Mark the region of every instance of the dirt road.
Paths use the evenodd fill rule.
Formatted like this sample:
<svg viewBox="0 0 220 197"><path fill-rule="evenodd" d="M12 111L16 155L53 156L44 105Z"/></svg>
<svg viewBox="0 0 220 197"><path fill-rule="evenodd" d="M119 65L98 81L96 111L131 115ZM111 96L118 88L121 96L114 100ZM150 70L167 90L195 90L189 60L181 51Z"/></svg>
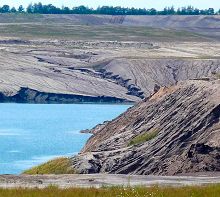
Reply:
<svg viewBox="0 0 220 197"><path fill-rule="evenodd" d="M43 188L48 186L53 185L57 186L61 188L74 187L96 187L98 188L104 186L114 186L118 185L123 186L150 186L154 185L165 186L177 186L192 185L213 184L220 183L220 176L172 176L136 176L120 175L98 174L91 175L38 175L34 176L24 175L0 175L0 188L29 187L34 187Z"/></svg>

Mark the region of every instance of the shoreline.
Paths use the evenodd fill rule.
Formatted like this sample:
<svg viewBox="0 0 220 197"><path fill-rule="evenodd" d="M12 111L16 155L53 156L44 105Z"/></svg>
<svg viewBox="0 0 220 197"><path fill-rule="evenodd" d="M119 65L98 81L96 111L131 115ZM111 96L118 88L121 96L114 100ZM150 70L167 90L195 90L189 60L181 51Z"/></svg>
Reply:
<svg viewBox="0 0 220 197"><path fill-rule="evenodd" d="M17 170L17 168L11 170L9 169L5 171L2 169L1 173L4 174L11 174L18 175L24 171L36 166L41 165L49 161L59 158L70 158L78 154L85 145L88 139L91 135L92 134L80 132L84 129L91 129L93 128L86 124L84 124L74 131L77 135L79 134L83 136L82 139L86 139L86 140L83 144L82 142L82 147L78 150L76 151L73 147L67 151L61 154L59 153L55 154L51 154L47 152L39 155L37 156L40 158L46 158L46 160L39 159L33 159L36 155L30 155L33 156L25 159L23 159L29 161L30 163L30 167L26 167L22 169ZM49 112L51 108L54 109L54 108L62 110L63 109L67 109L71 108L76 109L85 109L87 112L87 109L94 109L95 112L99 109L126 109L132 106L133 105L126 105L120 104L122 105L116 104L113 105L109 104L83 104L85 105L79 104L71 104L73 105L67 104L47 104L49 105L41 104L43 105L37 104L31 104L27 103L27 105L18 103L6 103L0 103L2 107L2 108L9 109L28 109L29 112L31 108L36 109L49 109ZM114 116L110 118L104 117L106 118L100 118L104 120L99 123L102 124L107 120L110 120L117 117ZM96 126L99 122L95 121L92 125ZM25 162L20 158L18 162ZM119 115L125 110L121 111L119 110ZM96 120L97 118L92 117L91 120L93 119ZM67 132L68 133L69 132L64 130L63 133ZM71 111L71 115L75 113ZM110 112L106 112L107 115ZM70 123L68 123L72 125L71 120ZM13 161L17 163L17 160ZM50 157L50 156L54 156L55 157ZM93 114L92 110L91 113ZM1 167L4 168L4 166ZM72 118L75 119L77 118ZM49 155L49 160L48 158Z"/></svg>
<svg viewBox="0 0 220 197"><path fill-rule="evenodd" d="M0 104L16 104L33 105L80 105L78 104L83 105L130 105L131 107L137 104L139 102L123 102L119 103L115 102L116 103L112 102L81 102L65 103L54 103L52 102L48 103L44 103L28 102L0 102Z"/></svg>

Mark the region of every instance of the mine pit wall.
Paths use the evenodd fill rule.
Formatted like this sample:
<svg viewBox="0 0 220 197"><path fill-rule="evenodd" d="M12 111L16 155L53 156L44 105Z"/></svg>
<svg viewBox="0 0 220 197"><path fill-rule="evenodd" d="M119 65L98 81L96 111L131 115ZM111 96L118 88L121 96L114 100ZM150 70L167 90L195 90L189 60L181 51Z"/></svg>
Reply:
<svg viewBox="0 0 220 197"><path fill-rule="evenodd" d="M138 60L134 59L118 59L114 59L99 65L100 64L96 65L92 68L80 68L69 66L68 69L74 71L78 71L89 76L106 80L110 80L116 84L126 88L127 90L127 94L137 97L140 100L144 98L149 96L156 91L161 87L168 87L174 85L178 83L178 81L183 81L191 79L200 79L206 77L211 77L217 73L220 73L220 63L219 59L197 59L193 60L169 59L142 59ZM56 63L37 57L38 61L45 62L51 64L56 64Z"/></svg>
<svg viewBox="0 0 220 197"><path fill-rule="evenodd" d="M220 170L220 165L219 161L220 155L220 144L219 138L220 124L219 120L220 116L220 110L219 97L220 93L219 89L220 81L192 80L181 82L173 89L162 90L155 95L152 99L141 102L128 110L124 114L100 127L94 128L91 132L95 134L90 138L80 154L71 158L72 165L77 172L82 174L87 173L133 174L140 175L175 175L183 173L208 172L215 172ZM150 132L152 128L157 129L159 133L153 138L132 146L128 146L131 139L143 133Z"/></svg>
<svg viewBox="0 0 220 197"><path fill-rule="evenodd" d="M110 62L101 69L102 73L107 77L122 79L124 80L128 91L132 92L132 87L137 88L133 92L140 98L144 97L148 97L157 90L161 87L168 87L176 84L180 81L199 79L209 77L213 77L220 72L220 59L188 59L190 60L182 59L142 59L138 60L134 59L129 60L125 59L115 59Z"/></svg>
<svg viewBox="0 0 220 197"><path fill-rule="evenodd" d="M64 94L52 93L42 92L35 90L27 88L21 88L15 95L11 96L7 96L2 93L0 93L0 103L26 103L47 104L61 104L82 103L111 103L109 104L114 103L132 104L133 102L125 99L113 97L105 96L88 96L80 95Z"/></svg>

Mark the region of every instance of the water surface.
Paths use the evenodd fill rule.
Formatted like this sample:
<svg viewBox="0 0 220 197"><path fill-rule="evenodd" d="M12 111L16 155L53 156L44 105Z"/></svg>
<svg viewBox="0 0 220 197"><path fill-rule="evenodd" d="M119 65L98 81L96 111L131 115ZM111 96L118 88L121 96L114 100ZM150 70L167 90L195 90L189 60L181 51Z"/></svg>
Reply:
<svg viewBox="0 0 220 197"><path fill-rule="evenodd" d="M52 158L62 156L69 156L78 153L83 146L90 135L88 134L83 134L79 133L80 130L94 127L96 124L101 123L106 120L110 120L116 117L123 112L130 106L126 105L107 105L85 104L74 104L70 105L60 104L46 104L42 105L32 104L0 104L0 174L17 174L31 167L46 161Z"/></svg>

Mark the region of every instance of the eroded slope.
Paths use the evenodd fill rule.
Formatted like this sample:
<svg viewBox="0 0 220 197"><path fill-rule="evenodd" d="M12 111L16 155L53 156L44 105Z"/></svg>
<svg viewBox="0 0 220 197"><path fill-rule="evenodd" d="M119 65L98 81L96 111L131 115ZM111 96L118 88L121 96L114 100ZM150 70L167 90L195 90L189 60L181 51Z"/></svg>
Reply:
<svg viewBox="0 0 220 197"><path fill-rule="evenodd" d="M205 81L198 80L181 82L177 85L170 88L162 88L148 100L146 100L131 108L126 112L114 120L108 123L103 127L98 127L94 132L95 134L91 137L82 151L79 155L72 158L72 164L74 169L80 173L108 173L133 174L174 175L180 173L190 173L208 171L220 171L220 165L219 161L220 153L220 140L219 136L220 128L220 81ZM152 133L156 134L151 138L145 138L132 144L131 142L136 140L137 136L141 136Z"/></svg>
<svg viewBox="0 0 220 197"><path fill-rule="evenodd" d="M130 42L66 41L32 40L1 40L0 44L1 48L0 55L0 75L1 79L0 88L1 95L0 102L33 102L40 103L53 102L62 103L85 102L137 102L150 95L160 87L174 85L180 80L192 79L210 76L220 72L219 53L219 43L212 43L212 47L208 47L209 43L192 44L186 43L155 44L144 42Z"/></svg>
<svg viewBox="0 0 220 197"><path fill-rule="evenodd" d="M62 103L85 102L138 102L163 86L174 85L180 80L208 77L220 72L220 44L215 34L219 32L219 16L113 16L91 15L44 15L0 14L1 23L0 30L0 102L23 102L46 103L51 102ZM192 28L200 29L199 33L191 32ZM208 35L205 31L211 31Z"/></svg>

